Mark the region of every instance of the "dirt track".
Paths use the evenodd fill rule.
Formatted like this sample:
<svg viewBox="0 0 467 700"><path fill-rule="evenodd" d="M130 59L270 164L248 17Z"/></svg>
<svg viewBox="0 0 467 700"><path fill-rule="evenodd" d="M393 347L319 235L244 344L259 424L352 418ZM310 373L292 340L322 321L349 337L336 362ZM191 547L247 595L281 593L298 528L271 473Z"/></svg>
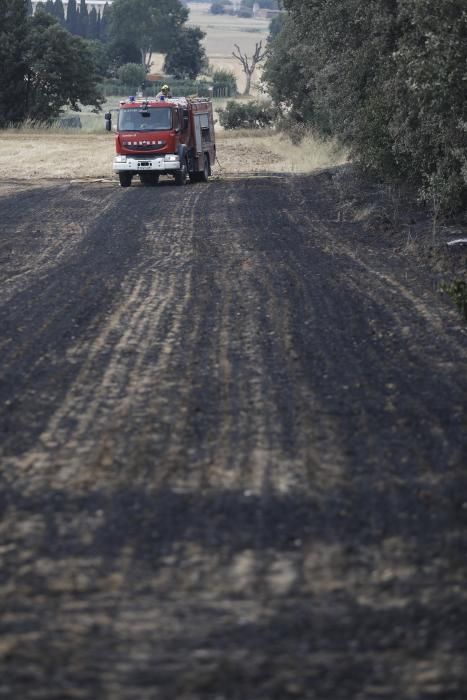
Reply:
<svg viewBox="0 0 467 700"><path fill-rule="evenodd" d="M305 177L271 177L219 181L204 185L118 188L115 184L64 184L0 190L0 358L1 519L0 524L0 697L12 700L344 700L465 699L467 640L467 335L456 313L410 264L394 254L390 242L360 225L338 222L338 202L328 174Z"/></svg>

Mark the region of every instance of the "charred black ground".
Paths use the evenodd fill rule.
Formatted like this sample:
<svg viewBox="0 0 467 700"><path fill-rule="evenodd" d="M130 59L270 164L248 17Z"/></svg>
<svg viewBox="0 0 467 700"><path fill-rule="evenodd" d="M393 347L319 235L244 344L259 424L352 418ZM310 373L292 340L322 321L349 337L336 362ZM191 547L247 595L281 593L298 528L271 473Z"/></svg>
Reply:
<svg viewBox="0 0 467 700"><path fill-rule="evenodd" d="M467 335L461 319L414 256L404 254L404 234L369 216L345 217L345 199L332 174L246 178L199 185L119 188L112 184L43 185L0 197L0 327L1 544L0 549L0 698L84 700L275 700L424 699L460 700L465 694L467 534Z"/></svg>

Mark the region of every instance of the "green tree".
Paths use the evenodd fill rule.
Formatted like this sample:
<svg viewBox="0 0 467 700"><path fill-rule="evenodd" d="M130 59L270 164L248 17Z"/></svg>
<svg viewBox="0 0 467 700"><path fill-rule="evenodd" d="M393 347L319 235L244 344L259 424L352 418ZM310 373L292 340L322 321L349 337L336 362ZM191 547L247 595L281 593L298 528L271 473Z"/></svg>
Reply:
<svg viewBox="0 0 467 700"><path fill-rule="evenodd" d="M0 127L4 127L10 123L18 123L23 120L25 109L26 87L24 79L27 69L25 57L25 46L27 38L28 24L28 0L0 0Z"/></svg>
<svg viewBox="0 0 467 700"><path fill-rule="evenodd" d="M80 0L80 6L78 16L78 25L79 31L77 32L82 38L87 38L89 33L89 15L86 3L86 0Z"/></svg>
<svg viewBox="0 0 467 700"><path fill-rule="evenodd" d="M273 38L270 34L268 45L268 53L262 75L262 80L276 105L286 114L291 122L311 124L315 125L314 113L313 84L311 77L305 67L309 59L306 43L297 34L293 18L287 15L280 30Z"/></svg>
<svg viewBox="0 0 467 700"><path fill-rule="evenodd" d="M98 40L101 40L102 24L101 18L101 14L98 12L96 12L96 27L95 32L96 30L96 34L95 38Z"/></svg>
<svg viewBox="0 0 467 700"><path fill-rule="evenodd" d="M237 82L235 74L233 71L224 69L218 69L213 72L212 78L214 91L214 96L216 96L216 88L224 91L228 97L235 96L238 94Z"/></svg>
<svg viewBox="0 0 467 700"><path fill-rule="evenodd" d="M26 46L26 54L28 65L25 83L27 91L26 108L26 116L34 121L49 122L58 117L63 107L67 106L76 111L80 111L79 103L93 106L95 111L99 111L103 98L99 93L96 84L97 79L95 65L91 53L83 40L70 34L60 26L56 20L40 9L29 20L29 29Z"/></svg>
<svg viewBox="0 0 467 700"><path fill-rule="evenodd" d="M130 63L120 66L117 72L117 75L121 83L135 90L141 86L145 79L146 73L144 67L139 63Z"/></svg>
<svg viewBox="0 0 467 700"><path fill-rule="evenodd" d="M366 168L386 177L411 180L420 186L422 194L451 206L467 201L467 104L466 96L467 67L467 13L465 0L348 0L283 0L289 14L280 32L269 41L270 54L263 75L270 94L291 118L308 124L324 134L337 136L350 150L354 159Z"/></svg>
<svg viewBox="0 0 467 700"><path fill-rule="evenodd" d="M89 40L83 40L92 57L93 63L94 63L97 76L101 79L111 77L112 69L112 59L109 53L109 47L101 41L97 39L95 40L87 39Z"/></svg>
<svg viewBox="0 0 467 700"><path fill-rule="evenodd" d="M62 26L65 26L65 13L63 4L62 0L46 0L46 2L38 2L36 5L36 10L40 9L46 12L58 20ZM30 14L32 15L32 10Z"/></svg>
<svg viewBox="0 0 467 700"><path fill-rule="evenodd" d="M66 28L70 33L75 35L79 33L79 25L78 27L79 20L77 7L76 0L68 0L68 3L66 19Z"/></svg>
<svg viewBox="0 0 467 700"><path fill-rule="evenodd" d="M274 16L269 25L269 40L272 40L277 37L280 32L284 26L287 17L285 13Z"/></svg>
<svg viewBox="0 0 467 700"><path fill-rule="evenodd" d="M301 73L307 88L308 101L312 108L307 111L315 127L327 133L336 133L348 145L358 148L359 137L366 138L361 130L365 116L367 100L371 101L386 79L398 34L396 0L347 0L345 4L334 0L308 0L302 3L295 0L284 0L290 12L295 37L290 36L300 50L302 65Z"/></svg>
<svg viewBox="0 0 467 700"><path fill-rule="evenodd" d="M99 36L100 40L104 42L108 42L109 38L109 29L110 21L111 9L110 5L106 2L103 9L102 13L100 17Z"/></svg>
<svg viewBox="0 0 467 700"><path fill-rule="evenodd" d="M88 17L88 33L87 35L89 39L94 40L99 39L98 22L98 14L95 8L96 7L92 7Z"/></svg>
<svg viewBox="0 0 467 700"><path fill-rule="evenodd" d="M137 47L130 41L126 41L122 38L119 42L115 40L108 43L108 53L111 64L113 67L112 71L115 75L119 67L128 63L141 63L141 54Z"/></svg>
<svg viewBox="0 0 467 700"><path fill-rule="evenodd" d="M394 73L392 85L392 108L390 126L392 149L400 172L416 182L421 174L423 187L429 198L437 197L452 206L467 205L467 10L464 0L441 0L434 5L426 0L411 0L411 4L401 3L400 19L404 32L394 57Z"/></svg>
<svg viewBox="0 0 467 700"><path fill-rule="evenodd" d="M65 28L65 15L64 8L62 0L55 0L54 7L54 15L58 20L61 26Z"/></svg>
<svg viewBox="0 0 467 700"><path fill-rule="evenodd" d="M198 27L189 27L181 30L178 35L177 42L169 50L165 58L164 69L167 73L172 74L179 79L184 79L189 78L193 80L207 67L208 62L205 50L201 43L206 34Z"/></svg>
<svg viewBox="0 0 467 700"><path fill-rule="evenodd" d="M188 11L179 0L114 0L111 11L111 20L109 33L111 41L116 44L133 44L139 51L142 64L148 72L151 65L153 52L167 53L177 41L181 30L188 17Z"/></svg>

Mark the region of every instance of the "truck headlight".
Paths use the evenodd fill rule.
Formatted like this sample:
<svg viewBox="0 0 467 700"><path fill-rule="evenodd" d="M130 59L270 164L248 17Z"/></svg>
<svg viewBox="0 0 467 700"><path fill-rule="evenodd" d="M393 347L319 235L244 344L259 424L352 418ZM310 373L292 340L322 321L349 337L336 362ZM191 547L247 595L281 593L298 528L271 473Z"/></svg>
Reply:
<svg viewBox="0 0 467 700"><path fill-rule="evenodd" d="M168 162L178 162L179 158L177 155L171 154L167 154L169 155L165 155L165 161Z"/></svg>
<svg viewBox="0 0 467 700"><path fill-rule="evenodd" d="M125 163L127 161L127 157L124 155L117 155L115 158L115 162L121 163Z"/></svg>

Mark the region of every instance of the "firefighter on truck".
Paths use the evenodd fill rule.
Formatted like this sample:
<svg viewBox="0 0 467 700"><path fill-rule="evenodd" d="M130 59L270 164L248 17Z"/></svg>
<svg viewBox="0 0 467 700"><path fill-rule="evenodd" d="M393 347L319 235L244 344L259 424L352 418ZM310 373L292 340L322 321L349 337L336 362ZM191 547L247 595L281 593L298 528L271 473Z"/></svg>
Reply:
<svg viewBox="0 0 467 700"><path fill-rule="evenodd" d="M163 100L155 98L137 99L132 97L121 101L117 119L115 140L116 154L113 164L113 170L117 173L122 187L130 187L133 176L138 175L142 185L157 185L160 175L172 175L177 185L184 185L188 179L192 182L207 181L216 157L216 151L212 102L206 98L169 97ZM112 131L112 115L109 111L105 116L107 130Z"/></svg>

